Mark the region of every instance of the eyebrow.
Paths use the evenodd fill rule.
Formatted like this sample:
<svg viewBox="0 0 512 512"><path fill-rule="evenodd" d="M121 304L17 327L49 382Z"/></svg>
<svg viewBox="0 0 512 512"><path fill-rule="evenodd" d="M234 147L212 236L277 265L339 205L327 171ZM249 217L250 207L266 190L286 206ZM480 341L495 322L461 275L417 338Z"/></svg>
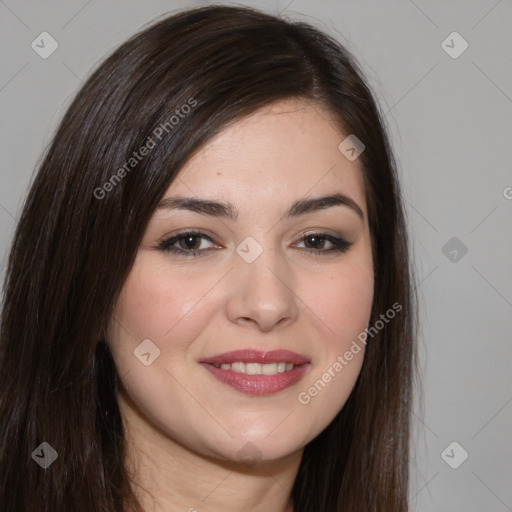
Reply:
<svg viewBox="0 0 512 512"><path fill-rule="evenodd" d="M157 209L171 210L175 209L186 210L209 216L227 218L233 220L238 218L239 210L231 203L227 203L190 197L175 196L162 199L158 205ZM281 221L318 211L337 206L342 206L347 207L355 211L362 220L365 221L364 213L355 201L349 197L339 193L335 194L311 198L303 198L294 202L285 214L281 217Z"/></svg>

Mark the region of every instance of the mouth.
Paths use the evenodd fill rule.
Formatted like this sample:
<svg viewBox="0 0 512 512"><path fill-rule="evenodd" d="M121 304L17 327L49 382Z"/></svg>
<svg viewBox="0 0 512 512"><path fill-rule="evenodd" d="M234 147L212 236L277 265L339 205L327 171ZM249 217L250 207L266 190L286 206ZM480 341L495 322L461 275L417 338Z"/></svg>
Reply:
<svg viewBox="0 0 512 512"><path fill-rule="evenodd" d="M199 361L209 372L221 382L245 394L261 396L276 393L293 385L303 378L310 365L310 360L305 356L286 350L277 350L265 352L254 350L241 350L225 353L209 358L203 359Z"/></svg>

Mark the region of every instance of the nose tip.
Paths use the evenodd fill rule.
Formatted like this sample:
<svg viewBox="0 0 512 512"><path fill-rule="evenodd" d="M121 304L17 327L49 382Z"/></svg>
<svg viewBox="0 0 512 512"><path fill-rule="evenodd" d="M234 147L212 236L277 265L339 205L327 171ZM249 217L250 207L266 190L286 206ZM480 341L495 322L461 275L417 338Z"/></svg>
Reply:
<svg viewBox="0 0 512 512"><path fill-rule="evenodd" d="M242 258L237 272L231 277L234 282L228 306L228 314L231 321L249 326L254 323L262 332L267 332L277 327L281 327L287 322L293 321L297 314L297 306L295 300L295 295L286 283L286 277L289 273L282 261L278 260L274 251L263 251L252 263L248 263ZM250 242L247 243L250 249Z"/></svg>

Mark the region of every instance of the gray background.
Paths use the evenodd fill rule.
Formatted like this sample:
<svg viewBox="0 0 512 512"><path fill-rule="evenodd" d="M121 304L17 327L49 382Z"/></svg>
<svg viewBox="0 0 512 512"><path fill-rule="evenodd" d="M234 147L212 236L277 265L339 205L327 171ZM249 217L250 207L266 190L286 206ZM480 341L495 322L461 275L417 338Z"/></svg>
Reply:
<svg viewBox="0 0 512 512"><path fill-rule="evenodd" d="M511 379L512 283L511 274L512 234L512 182L510 146L512 139L512 0L426 2L418 0L386 1L326 1L286 0L274 2L238 2L274 13L285 12L288 17L312 22L344 43L359 60L377 94L388 124L400 168L408 213L421 306L420 353L424 386L423 403L415 401L415 456L412 461L411 510L420 512L441 511L512 511L512 392ZM1 116L0 261L3 278L10 239L36 165L74 93L99 60L152 19L174 9L202 5L206 2L148 1L24 1L0 0L0 37L1 41L0 102ZM48 59L42 59L30 45L43 30L58 41L59 47ZM456 59L447 54L441 43L455 30L468 42L469 48ZM455 440L470 456L456 469L452 469L440 455ZM460 462L461 448L457 447L444 458L452 463ZM446 41L456 51L462 48L460 39Z"/></svg>

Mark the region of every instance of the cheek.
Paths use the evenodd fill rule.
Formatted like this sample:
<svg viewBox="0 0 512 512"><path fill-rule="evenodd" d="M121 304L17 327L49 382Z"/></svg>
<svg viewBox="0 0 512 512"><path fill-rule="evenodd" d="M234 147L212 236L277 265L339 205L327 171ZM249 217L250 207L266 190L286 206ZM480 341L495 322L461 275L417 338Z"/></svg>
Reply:
<svg viewBox="0 0 512 512"><path fill-rule="evenodd" d="M329 334L326 339L333 348L340 349L352 341L363 330L367 327L370 317L373 300L374 287L373 282L373 272L369 271L368 267L356 266L347 266L346 268L338 269L335 275L327 275L315 280L315 292L308 295L308 304L317 317L323 322L325 331Z"/></svg>
<svg viewBox="0 0 512 512"><path fill-rule="evenodd" d="M163 268L161 264L144 262L140 260L134 266L121 292L115 312L115 316L119 323L126 328L122 334L125 339L128 332L131 338L139 343L144 339L149 338L166 354L178 350L198 333L208 318L208 314L205 308L207 301L202 300L213 285L208 277L185 281L178 271L170 271L169 267ZM167 350L172 342L173 351ZM188 322L192 317L194 321Z"/></svg>
<svg viewBox="0 0 512 512"><path fill-rule="evenodd" d="M125 409L137 408L153 424L185 443L187 436L205 422L204 411L199 407L194 408L195 401L191 397L200 396L197 390L192 390L189 384L192 375L188 373L187 359L193 359L189 350L194 341L206 327L215 311L207 295L218 279L212 275L190 280L177 270L170 271L169 266L163 268L161 263L153 261L146 255L135 262L122 290L114 313L115 321L111 325L108 338L112 353L121 380L125 401L127 396L134 405L124 405ZM147 367L137 354L150 352L150 361ZM138 350L144 345L144 350Z"/></svg>
<svg viewBox="0 0 512 512"><path fill-rule="evenodd" d="M312 436L327 426L345 404L359 376L365 353L365 344L357 338L368 326L372 308L374 288L373 283L373 272L369 270L369 266L356 265L348 266L343 269L337 269L336 276L325 276L318 284L317 292L309 300L315 315L321 319L323 326L323 343L319 344L317 352L317 363L306 382L302 385L297 395L297 401L303 409L303 414L307 414L311 417L310 432Z"/></svg>

